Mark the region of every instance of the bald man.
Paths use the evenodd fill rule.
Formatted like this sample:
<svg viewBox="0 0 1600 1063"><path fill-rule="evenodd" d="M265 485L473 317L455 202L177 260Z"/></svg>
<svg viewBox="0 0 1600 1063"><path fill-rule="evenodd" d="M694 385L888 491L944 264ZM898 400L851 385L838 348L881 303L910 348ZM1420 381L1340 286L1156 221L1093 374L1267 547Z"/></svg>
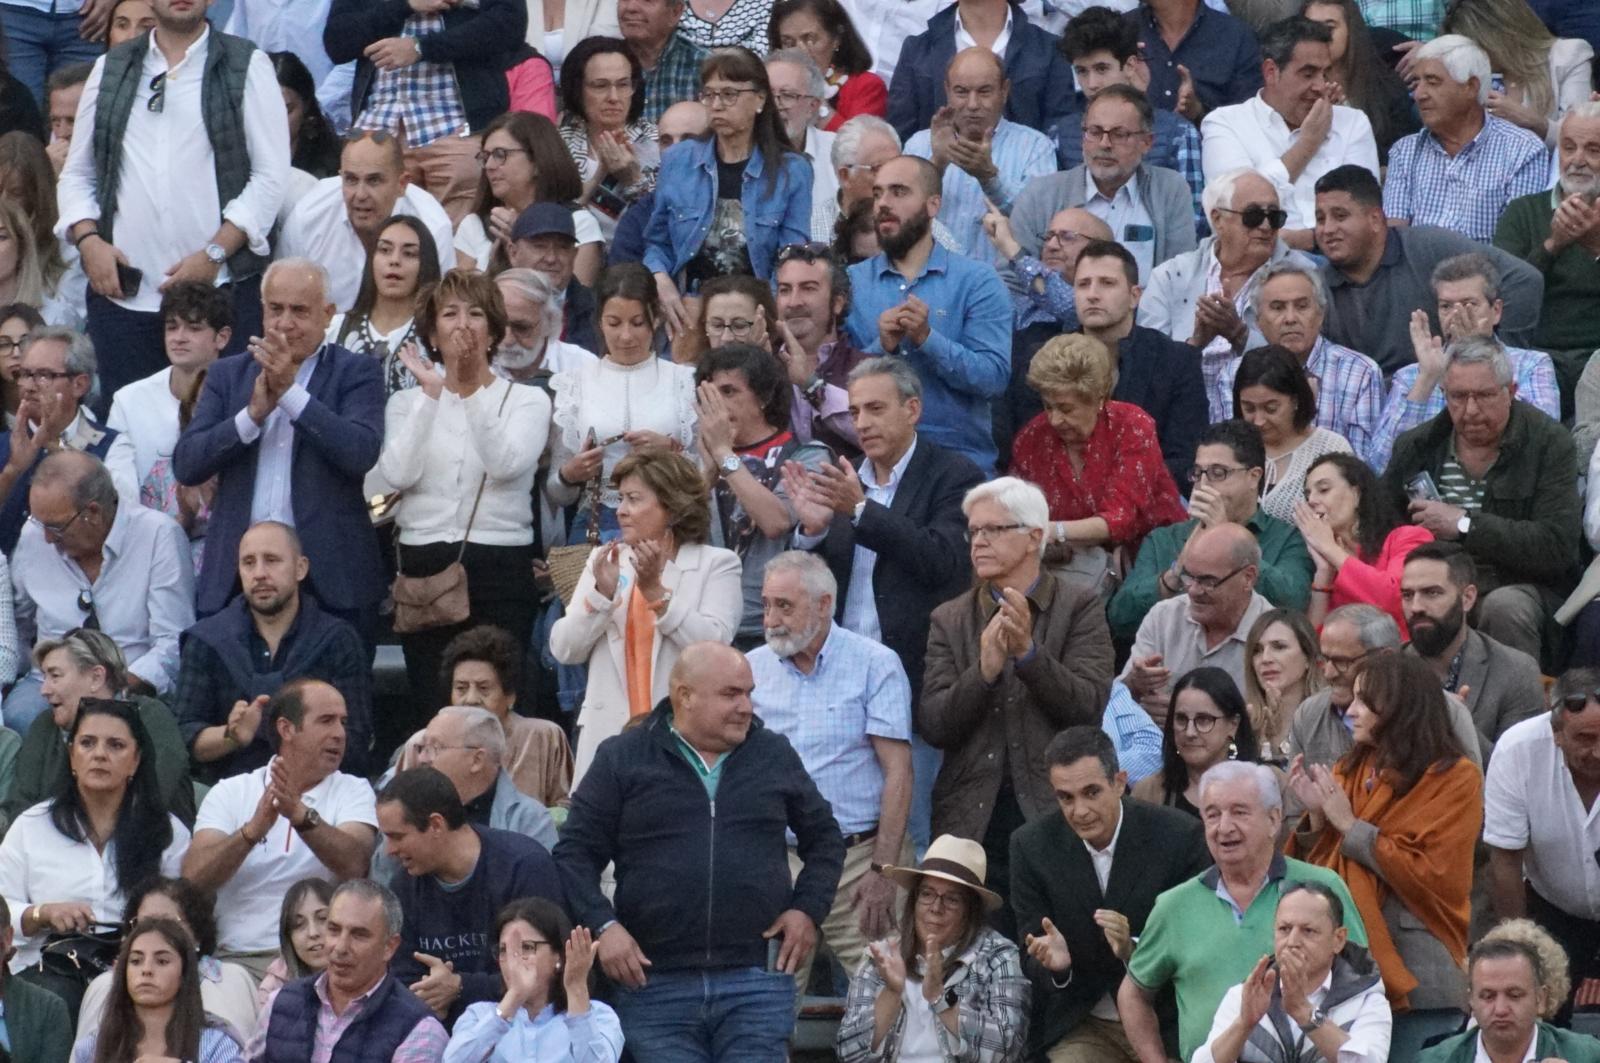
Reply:
<svg viewBox="0 0 1600 1063"><path fill-rule="evenodd" d="M670 694L641 723L602 743L577 789L555 853L574 920L598 931L599 960L608 977L629 989L615 1002L628 1045L641 1060L694 1058L732 1063L782 1063L793 1024L794 972L812 951L842 872L845 844L830 810L787 740L765 728L751 711L752 671L742 655L721 643L697 643L684 649L670 675ZM802 867L791 888L785 832L792 830ZM614 903L599 887L607 863L616 864Z"/></svg>
<svg viewBox="0 0 1600 1063"><path fill-rule="evenodd" d="M1012 313L1005 287L992 267L954 253L934 243L932 221L942 210L941 179L936 165L918 156L900 155L879 165L873 184L875 222L881 253L849 267L853 298L847 326L857 347L869 354L902 357L917 373L922 385L923 414L918 430L936 443L965 455L984 472L993 474L996 456L991 424L990 402L1003 394L1009 377Z"/></svg>
<svg viewBox="0 0 1600 1063"><path fill-rule="evenodd" d="M362 488L365 475L376 462L383 437L384 385L379 361L323 340L333 311L325 269L308 259L279 259L268 268L262 284L265 336L252 336L246 353L217 360L210 370L192 420L176 444L173 465L178 481L195 487L216 477L216 491L199 579L197 609L202 616L220 612L236 591L240 542L248 526L274 520L296 530L311 568L306 583L324 609L352 622L370 648L375 633L377 605L387 588Z"/></svg>
<svg viewBox="0 0 1600 1063"><path fill-rule="evenodd" d="M1244 690L1245 642L1249 630L1259 616L1273 606L1255 590L1261 563L1261 550L1253 534L1240 524L1222 523L1191 535L1179 558L1179 578L1185 592L1155 604L1140 625L1128 663L1120 678L1158 724L1165 724L1173 681L1198 666L1221 667Z"/></svg>
<svg viewBox="0 0 1600 1063"><path fill-rule="evenodd" d="M961 252L979 261L995 265L1000 259L985 233L984 216L992 207L1005 214L1028 181L1055 171L1054 145L1043 133L1003 118L1010 87L999 58L989 49L973 47L957 53L947 67L945 81L947 103L934 113L930 127L912 135L905 144L904 153L931 160L940 173L943 188L940 219Z"/></svg>

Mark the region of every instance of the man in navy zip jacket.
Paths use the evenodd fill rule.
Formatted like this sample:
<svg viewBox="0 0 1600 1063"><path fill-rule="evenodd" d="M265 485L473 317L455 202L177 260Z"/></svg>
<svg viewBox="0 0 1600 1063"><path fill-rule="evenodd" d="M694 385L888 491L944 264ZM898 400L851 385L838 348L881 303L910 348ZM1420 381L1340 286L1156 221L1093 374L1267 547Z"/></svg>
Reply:
<svg viewBox="0 0 1600 1063"><path fill-rule="evenodd" d="M601 967L620 988L614 1003L633 1057L643 1060L711 1059L742 1063L783 1063L793 1022L794 971L815 946L818 926L829 912L846 850L835 818L788 741L752 716L752 673L742 654L723 644L699 643L686 648L671 672L669 696L639 725L603 742L576 792L555 853L573 916L597 935ZM791 885L786 831L792 831L803 867ZM614 904L600 889L600 874L608 863L615 863Z"/></svg>

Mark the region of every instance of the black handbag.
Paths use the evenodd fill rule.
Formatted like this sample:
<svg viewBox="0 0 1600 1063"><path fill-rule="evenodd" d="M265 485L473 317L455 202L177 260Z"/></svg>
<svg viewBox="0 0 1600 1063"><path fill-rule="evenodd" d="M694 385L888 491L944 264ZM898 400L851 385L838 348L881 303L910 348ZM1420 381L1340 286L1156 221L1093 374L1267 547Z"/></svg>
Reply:
<svg viewBox="0 0 1600 1063"><path fill-rule="evenodd" d="M42 973L74 981L84 988L97 976L113 969L122 942L123 930L121 924L105 923L94 923L85 931L69 933L51 933L42 946L38 967Z"/></svg>

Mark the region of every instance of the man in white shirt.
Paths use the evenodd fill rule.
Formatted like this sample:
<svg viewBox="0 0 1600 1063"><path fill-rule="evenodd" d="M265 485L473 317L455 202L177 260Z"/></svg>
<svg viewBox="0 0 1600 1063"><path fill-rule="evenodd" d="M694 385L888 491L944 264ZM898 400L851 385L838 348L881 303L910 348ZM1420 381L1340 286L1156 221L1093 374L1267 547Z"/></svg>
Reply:
<svg viewBox="0 0 1600 1063"><path fill-rule="evenodd" d="M88 332L107 357L100 376L105 402L122 386L165 367L159 304L163 290L179 279L230 286L234 301L235 349L242 349L244 337L260 331L259 279L289 172L290 151L286 108L268 57L249 42L208 28L205 2L152 0L157 27L130 49L112 51L97 61L83 92L72 142L58 187L59 219L55 232L78 247L91 289L87 302Z"/></svg>
<svg viewBox="0 0 1600 1063"><path fill-rule="evenodd" d="M396 214L415 216L425 224L433 237L441 273L455 266L452 225L443 207L427 190L411 182L407 174L401 140L389 134L356 131L342 149L339 175L322 180L294 206L276 244L276 258L304 257L320 263L328 272L331 280L331 299L340 311L347 311L356 299L363 273L384 222Z"/></svg>
<svg viewBox="0 0 1600 1063"><path fill-rule="evenodd" d="M766 59L766 68L774 99L791 143L811 161L813 174L813 202L810 227L813 241L831 242L833 225L838 212L838 178L830 163L835 134L820 129L818 119L821 108L830 91L822 72L808 54L795 48L771 52Z"/></svg>
<svg viewBox="0 0 1600 1063"><path fill-rule="evenodd" d="M1191 1063L1268 1063L1283 1059L1312 1059L1328 1063L1385 1063L1389 1056L1392 1015L1376 965L1365 955L1355 962L1345 956L1344 903L1328 886L1315 882L1297 882L1284 888L1277 903L1273 955L1262 957L1244 983L1227 990L1216 1013L1207 1041L1194 1052Z"/></svg>
<svg viewBox="0 0 1600 1063"><path fill-rule="evenodd" d="M10 561L19 643L29 647L42 640L56 640L75 627L99 628L116 642L128 659L130 691L153 696L170 689L177 670L179 636L193 621L194 577L186 537L175 521L159 512L120 500L109 471L99 458L64 449L49 456L37 468L30 491L31 514ZM5 724L22 734L46 706L40 693L41 677L36 669L12 688L4 703Z"/></svg>
<svg viewBox="0 0 1600 1063"><path fill-rule="evenodd" d="M1322 175L1343 164L1357 164L1379 175L1377 149L1369 118L1358 108L1333 104L1330 99L1331 32L1326 25L1297 15L1269 25L1261 37L1263 88L1250 100L1211 111L1202 122L1202 166L1207 181L1242 166L1257 170L1273 183L1289 220L1280 235L1290 247L1307 251L1314 250L1315 183Z"/></svg>
<svg viewBox="0 0 1600 1063"><path fill-rule="evenodd" d="M376 844L377 821L374 792L364 779L337 771L344 754L346 707L337 689L318 680L300 678L279 689L268 707L265 723L276 754L268 766L223 780L209 791L199 809L194 838L183 862L183 878L216 894L220 957L243 963L259 978L279 952L278 919L282 896L294 882L311 875L341 881L364 876Z"/></svg>
<svg viewBox="0 0 1600 1063"><path fill-rule="evenodd" d="M113 398L106 425L127 439L134 452L136 483L141 494L148 482L152 505L164 509L166 487L173 483L170 462L179 435L180 403L193 397L200 376L221 354L231 339L232 306L225 291L199 282L182 281L163 294L161 309L168 368L122 387ZM198 511L200 499L195 489L176 487L174 500L177 512L166 511L188 528Z"/></svg>
<svg viewBox="0 0 1600 1063"><path fill-rule="evenodd" d="M1489 848L1490 896L1496 920L1530 917L1547 929L1568 952L1574 989L1600 976L1600 863L1592 856L1600 847L1600 700L1600 669L1574 668L1561 675L1551 692L1551 711L1513 725L1500 736L1486 771L1484 841Z"/></svg>
<svg viewBox="0 0 1600 1063"><path fill-rule="evenodd" d="M350 120L350 96L354 74L354 63L336 67L327 54L322 38L332 0L235 0L223 29L228 33L248 39L267 53L290 51L306 66L317 87L317 99L325 114L337 129L343 129Z"/></svg>

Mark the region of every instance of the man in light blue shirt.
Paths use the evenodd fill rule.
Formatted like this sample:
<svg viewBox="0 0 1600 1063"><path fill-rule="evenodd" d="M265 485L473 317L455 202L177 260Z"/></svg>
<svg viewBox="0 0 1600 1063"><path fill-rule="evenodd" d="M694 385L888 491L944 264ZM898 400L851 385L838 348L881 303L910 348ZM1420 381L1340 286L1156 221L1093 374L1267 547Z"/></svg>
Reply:
<svg viewBox="0 0 1600 1063"><path fill-rule="evenodd" d="M917 371L923 390L920 431L934 442L965 455L988 474L993 474L996 454L992 436L990 401L1004 393L1010 374L1011 308L1007 290L992 267L954 255L934 242L931 223L941 210L940 177L932 162L904 154L881 164L874 181L875 218L881 253L849 268L853 297L847 326L858 347L868 353L902 357Z"/></svg>
<svg viewBox="0 0 1600 1063"><path fill-rule="evenodd" d="M987 48L970 48L955 54L946 71L946 93L949 103L934 114L931 127L911 135L904 148L905 154L930 159L942 177L940 220L969 257L993 265L998 255L984 233L982 221L990 203L1004 214L1028 180L1055 171L1054 147L1048 137L1038 131L1002 118L1010 87L999 58Z"/></svg>
<svg viewBox="0 0 1600 1063"><path fill-rule="evenodd" d="M838 584L825 562L815 554L790 550L766 564L762 595L765 644L746 655L755 679L753 707L768 728L788 739L831 808L847 843L844 867L831 911L819 930L845 969L855 971L869 943L886 935L895 925L898 907L896 886L873 867L908 862L911 855L906 827L912 792L910 685L898 656L880 643L832 622ZM802 864L791 839L790 872L797 874Z"/></svg>

